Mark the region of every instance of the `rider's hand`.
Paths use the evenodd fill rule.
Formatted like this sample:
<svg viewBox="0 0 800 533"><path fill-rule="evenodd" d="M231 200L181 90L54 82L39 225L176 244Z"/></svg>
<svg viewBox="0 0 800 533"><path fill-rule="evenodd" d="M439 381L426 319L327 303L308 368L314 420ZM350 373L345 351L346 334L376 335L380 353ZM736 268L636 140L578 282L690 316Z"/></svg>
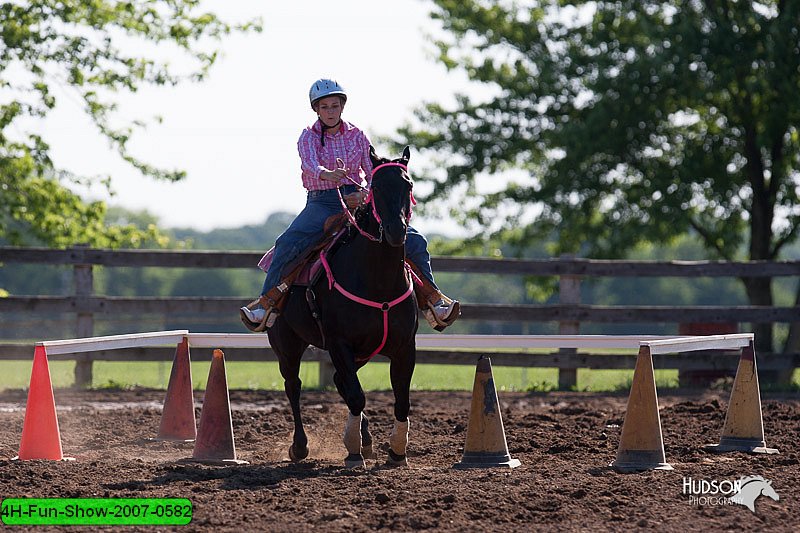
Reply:
<svg viewBox="0 0 800 533"><path fill-rule="evenodd" d="M331 171L325 170L320 172L320 178L323 180L335 182L339 183L346 178L347 174L346 169L336 169Z"/></svg>
<svg viewBox="0 0 800 533"><path fill-rule="evenodd" d="M345 202L349 209L354 209L361 205L365 197L365 193L358 191L344 196Z"/></svg>
<svg viewBox="0 0 800 533"><path fill-rule="evenodd" d="M346 179L350 169L345 167L343 160L340 158L336 158L338 168L331 170L325 170L320 173L320 178L324 180L336 182L340 182Z"/></svg>

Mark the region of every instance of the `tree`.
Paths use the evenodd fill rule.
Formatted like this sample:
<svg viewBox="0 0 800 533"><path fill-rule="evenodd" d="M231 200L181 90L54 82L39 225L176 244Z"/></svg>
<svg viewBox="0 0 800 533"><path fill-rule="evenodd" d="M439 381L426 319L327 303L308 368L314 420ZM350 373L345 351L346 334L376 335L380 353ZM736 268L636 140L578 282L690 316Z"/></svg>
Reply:
<svg viewBox="0 0 800 533"><path fill-rule="evenodd" d="M131 224L105 225L105 204L101 202L84 202L74 189L93 179L111 179L77 176L53 166L46 138L25 127L28 117L44 117L55 108L61 95L66 94L80 102L94 125L121 157L145 175L157 179L178 180L184 177L184 171L157 169L129 153L128 143L133 133L146 125L142 121L123 122L116 116L118 95L122 92L135 92L143 86L175 85L186 80L201 81L218 56L212 45L233 31L261 30L257 21L233 26L222 21L213 14L199 11L199 0L60 0L32 0L25 2L3 2L0 6L0 34L3 40L0 61L0 242L62 246L83 242L98 246L135 246L161 237L153 224L143 231ZM177 57L188 64L184 71L169 62Z"/></svg>
<svg viewBox="0 0 800 533"><path fill-rule="evenodd" d="M797 187L800 183L800 97L800 3L783 1L673 0L564 1L558 0L494 2L479 0L434 0L432 16L441 22L444 32L438 43L439 59L449 69L459 69L492 94L478 101L463 94L456 95L455 107L430 102L416 111L417 122L404 126L397 133L419 148L433 152L443 171L433 175L431 199L459 198L464 222L471 222L481 236L501 235L518 243L557 235L557 252L572 252L594 257L619 257L642 240L663 244L686 232L699 234L711 258L773 260L797 235L800 212ZM752 305L770 305L773 299L768 278L742 279ZM771 351L771 327L756 325L759 349ZM479 194L489 175L494 192Z"/></svg>

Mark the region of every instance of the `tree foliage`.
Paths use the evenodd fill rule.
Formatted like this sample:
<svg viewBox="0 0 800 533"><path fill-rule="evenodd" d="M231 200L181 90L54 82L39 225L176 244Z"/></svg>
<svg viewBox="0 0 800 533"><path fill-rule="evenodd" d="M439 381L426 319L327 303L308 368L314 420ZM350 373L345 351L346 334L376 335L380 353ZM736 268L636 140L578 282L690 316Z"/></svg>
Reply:
<svg viewBox="0 0 800 533"><path fill-rule="evenodd" d="M471 80L491 90L485 101L458 94L454 107L432 101L417 111L417 120L397 132L407 141L433 153L442 172L434 175L431 199L459 198L459 212L484 236L500 233L521 243L556 234L559 251L618 258L639 241L664 242L691 230L700 235L712 257L735 259L745 246L749 260L777 259L782 247L796 237L800 215L797 190L800 164L800 34L800 2L703 0L536 1L434 0L433 17L441 21L445 33L438 43L440 61L450 69L462 69Z"/></svg>
<svg viewBox="0 0 800 533"><path fill-rule="evenodd" d="M117 102L119 94L135 92L145 86L171 86L181 82L202 80L217 58L216 46L221 38L235 31L260 30L257 21L234 26L224 22L213 14L200 11L198 0L31 0L23 2L3 2L0 6L0 34L2 38L0 63L0 239L12 244L40 244L63 247L81 241L97 246L136 246L160 236L153 225L143 231L132 225L106 226L103 202L84 202L74 189L93 179L110 179L75 175L55 167L49 155L47 140L31 129L29 119L46 117L64 96L79 102L97 130L123 159L146 175L157 179L178 180L185 176L181 170L157 168L131 154L128 145L133 133L146 125L140 120L125 121L118 116ZM177 58L183 62L180 67L170 63Z"/></svg>

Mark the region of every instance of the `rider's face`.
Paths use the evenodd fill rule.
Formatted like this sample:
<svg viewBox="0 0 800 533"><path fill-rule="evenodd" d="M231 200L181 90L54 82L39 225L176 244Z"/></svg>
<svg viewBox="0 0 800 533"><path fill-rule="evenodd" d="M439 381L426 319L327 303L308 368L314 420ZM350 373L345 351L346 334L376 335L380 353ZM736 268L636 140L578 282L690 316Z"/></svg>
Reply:
<svg viewBox="0 0 800 533"><path fill-rule="evenodd" d="M327 126L333 126L339 122L343 109L342 99L338 96L329 96L318 101L316 105L316 111L323 123Z"/></svg>

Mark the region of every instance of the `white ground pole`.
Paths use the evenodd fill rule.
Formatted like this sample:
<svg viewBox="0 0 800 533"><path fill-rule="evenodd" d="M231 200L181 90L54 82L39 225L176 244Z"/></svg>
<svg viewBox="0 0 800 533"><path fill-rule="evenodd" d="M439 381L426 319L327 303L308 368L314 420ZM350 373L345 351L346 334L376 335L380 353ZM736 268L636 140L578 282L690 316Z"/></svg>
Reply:
<svg viewBox="0 0 800 533"><path fill-rule="evenodd" d="M643 341L674 340L675 336L651 336L561 335L465 335L419 334L416 338L416 348L466 348L470 349L487 348L515 348L519 349L536 348L621 348L638 349ZM190 347L207 348L247 348L270 347L267 335L260 335L232 333L188 333Z"/></svg>
<svg viewBox="0 0 800 533"><path fill-rule="evenodd" d="M714 349L730 349L746 347L753 339L753 334L739 334L683 337L647 335L522 335L418 334L416 338L416 348L473 349L519 349L542 348L557 349L561 348L590 349L638 349L643 346L649 346L651 354L662 353L670 353ZM270 347L267 335L256 335L245 333L188 333L190 347L203 348L266 348ZM320 384L332 384L333 369L331 364L323 361L320 364Z"/></svg>
<svg viewBox="0 0 800 533"><path fill-rule="evenodd" d="M462 335L418 334L415 342L418 348L509 349L549 348L634 349L647 346L651 354L661 354L716 349L732 349L747 347L755 339L752 333L721 335L677 337L673 336L635 335L612 336L608 335ZM190 347L201 348L270 348L267 334L255 335L248 333L190 333L187 329L155 332L36 342L36 346L42 346L49 355L80 353L104 350L158 346L176 345L187 338ZM332 369L322 361L320 365L320 384L332 381Z"/></svg>
<svg viewBox="0 0 800 533"><path fill-rule="evenodd" d="M46 355L54 355L80 353L105 350L131 348L151 346L175 346L189 334L188 330L172 330L164 331L107 336L36 342L35 346L45 348Z"/></svg>
<svg viewBox="0 0 800 533"><path fill-rule="evenodd" d="M752 333L720 335L676 337L672 336L636 335L611 336L607 335L459 335L419 334L416 338L417 348L516 349L543 348L555 349L564 348L636 349L647 346L651 355L717 349L731 349L747 347L755 339ZM164 331L37 342L36 346L43 346L47 354L54 355L139 347L176 345L187 338L191 348L270 348L268 336L245 333L191 333L187 330Z"/></svg>
<svg viewBox="0 0 800 533"><path fill-rule="evenodd" d="M693 351L743 348L749 346L754 340L754 333L742 333L735 334L682 337L676 337L667 339L642 341L641 345L649 348L651 355L660 354L677 353Z"/></svg>
<svg viewBox="0 0 800 533"><path fill-rule="evenodd" d="M536 348L607 348L618 349L623 348L638 349L643 341L674 339L674 336L660 336L646 335L642 336L630 335L614 336L602 335L456 335L419 334L416 338L418 348L515 348L519 349Z"/></svg>
<svg viewBox="0 0 800 533"><path fill-rule="evenodd" d="M187 336L190 348L210 348L214 349L229 348L270 348L268 336L264 334L240 333L189 333Z"/></svg>
<svg viewBox="0 0 800 533"><path fill-rule="evenodd" d="M636 349L642 346L649 347L651 355L715 349L732 349L747 347L755 339L752 333L678 337L670 336L645 336L627 335L619 336L597 335L452 335L418 334L415 345L419 348L515 348L519 349L536 348L591 348ZM187 330L164 331L37 342L36 346L44 346L47 354L54 355L139 347L176 345L187 337L190 347L203 348L270 348L268 336L243 333L191 333Z"/></svg>
<svg viewBox="0 0 800 533"><path fill-rule="evenodd" d="M425 349L432 348L457 349L485 349L574 348L623 348L638 349L643 340L672 339L668 336L615 336L593 335L465 335L418 334L416 338L416 347ZM190 333L188 337L190 347L201 348L270 348L268 335L260 335L233 333ZM332 363L321 359L319 370L319 383L323 386L332 386L334 370Z"/></svg>

